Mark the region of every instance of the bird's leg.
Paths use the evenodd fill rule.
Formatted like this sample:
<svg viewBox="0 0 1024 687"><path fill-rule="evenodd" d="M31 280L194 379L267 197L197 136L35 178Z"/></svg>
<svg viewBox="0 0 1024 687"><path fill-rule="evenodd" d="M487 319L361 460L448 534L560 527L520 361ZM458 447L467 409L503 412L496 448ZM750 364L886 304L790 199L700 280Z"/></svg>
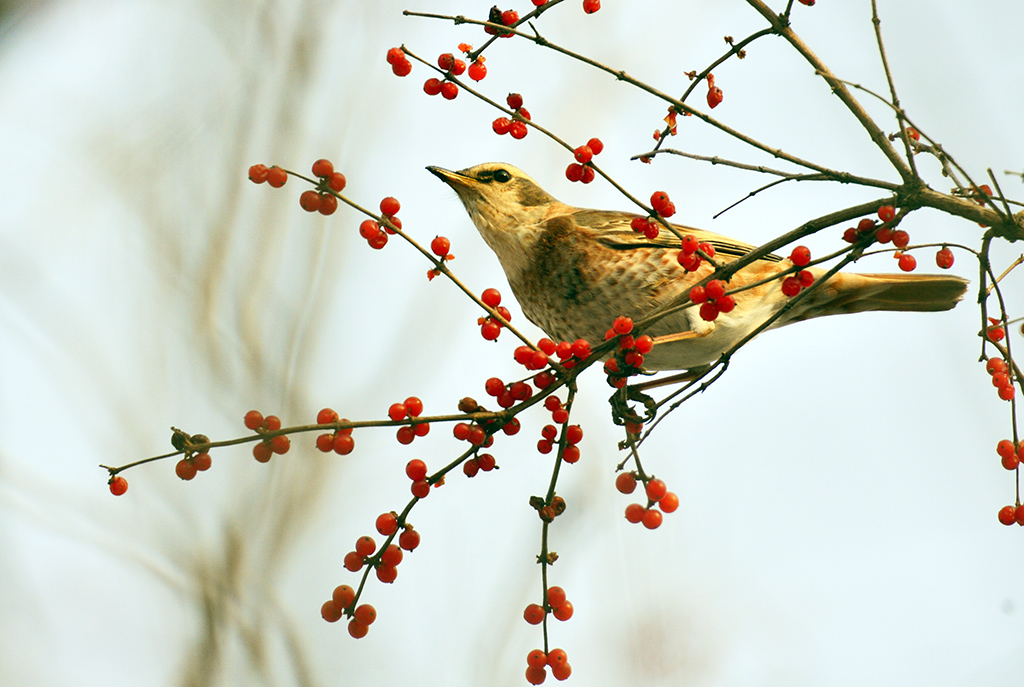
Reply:
<svg viewBox="0 0 1024 687"><path fill-rule="evenodd" d="M629 389L641 392L655 388L680 382L693 381L705 373L710 367L710 365L705 365L665 377L650 380L639 384L629 385Z"/></svg>

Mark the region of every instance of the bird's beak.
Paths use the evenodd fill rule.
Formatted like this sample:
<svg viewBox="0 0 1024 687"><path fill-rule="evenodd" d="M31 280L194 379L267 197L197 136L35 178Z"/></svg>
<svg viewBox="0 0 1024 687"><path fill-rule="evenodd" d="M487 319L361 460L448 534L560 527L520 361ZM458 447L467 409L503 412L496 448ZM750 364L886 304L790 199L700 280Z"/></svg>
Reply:
<svg viewBox="0 0 1024 687"><path fill-rule="evenodd" d="M456 189L468 186L471 178L459 173L435 166L429 166L425 168L446 183Z"/></svg>

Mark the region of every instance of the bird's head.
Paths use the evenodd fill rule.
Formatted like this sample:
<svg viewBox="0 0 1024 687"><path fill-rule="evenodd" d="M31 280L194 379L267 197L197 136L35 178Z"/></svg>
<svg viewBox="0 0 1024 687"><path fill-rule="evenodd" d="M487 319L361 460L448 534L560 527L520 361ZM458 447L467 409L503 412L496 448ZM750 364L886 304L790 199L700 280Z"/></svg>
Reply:
<svg viewBox="0 0 1024 687"><path fill-rule="evenodd" d="M530 249L543 229L543 222L556 210L566 207L541 188L537 182L520 169L505 163L485 163L455 172L431 165L427 169L455 190L481 235L498 257L507 275L512 279L527 267Z"/></svg>

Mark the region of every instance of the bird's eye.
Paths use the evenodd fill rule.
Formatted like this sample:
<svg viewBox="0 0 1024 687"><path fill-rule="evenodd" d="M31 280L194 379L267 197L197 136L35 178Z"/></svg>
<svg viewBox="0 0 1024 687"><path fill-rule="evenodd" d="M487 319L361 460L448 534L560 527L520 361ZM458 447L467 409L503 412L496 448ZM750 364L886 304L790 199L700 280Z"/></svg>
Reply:
<svg viewBox="0 0 1024 687"><path fill-rule="evenodd" d="M511 180L511 174L507 170L503 169L498 169L493 173L493 177L497 182L501 183L505 183Z"/></svg>

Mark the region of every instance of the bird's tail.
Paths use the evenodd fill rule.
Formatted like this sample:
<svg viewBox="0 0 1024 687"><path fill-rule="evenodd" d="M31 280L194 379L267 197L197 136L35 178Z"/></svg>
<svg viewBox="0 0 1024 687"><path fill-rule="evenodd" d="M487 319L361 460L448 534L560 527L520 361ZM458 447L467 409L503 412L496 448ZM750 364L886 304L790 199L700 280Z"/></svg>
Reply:
<svg viewBox="0 0 1024 687"><path fill-rule="evenodd" d="M903 311L932 312L952 309L963 297L969 282L961 277L942 275L887 274L861 274L840 272L832 277L815 292L804 307L798 307L792 317L786 318L787 323L826 315L872 311Z"/></svg>

